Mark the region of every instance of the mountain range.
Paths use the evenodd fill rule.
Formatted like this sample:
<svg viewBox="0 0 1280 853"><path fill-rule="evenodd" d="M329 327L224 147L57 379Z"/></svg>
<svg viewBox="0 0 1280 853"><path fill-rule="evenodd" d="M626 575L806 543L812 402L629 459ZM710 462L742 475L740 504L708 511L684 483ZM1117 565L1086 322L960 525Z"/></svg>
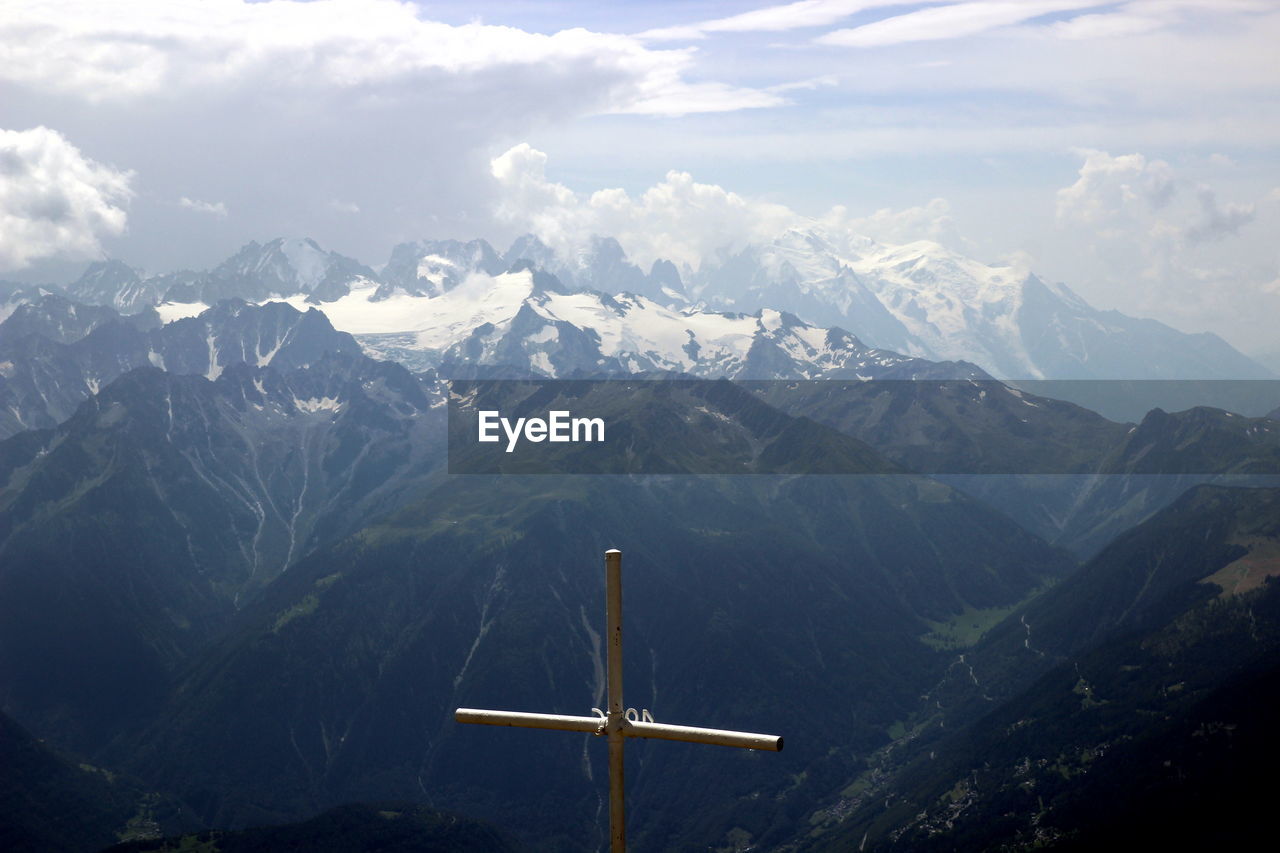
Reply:
<svg viewBox="0 0 1280 853"><path fill-rule="evenodd" d="M783 349L799 347L815 362L800 373L810 377L842 367L847 358L830 358L850 337L863 346L932 361L971 363L994 377L1032 379L1255 379L1275 376L1211 333L1185 334L1155 321L1095 309L1063 284L1050 284L1018 266L986 264L926 241L893 246L859 238L839 238L817 227L786 230L770 241L716 253L694 269L658 259L647 272L630 262L620 244L611 237L591 236L582 250L567 258L531 236L521 237L502 255L484 241L429 240L397 245L380 272L301 238L249 244L213 270L145 276L116 260L95 263L65 291L72 299L131 312L162 304L206 306L230 297L255 302L277 297L322 307L338 329L365 336L370 349L408 359L420 349L426 362L458 357L448 349L465 341L483 352L525 349L529 370L556 376L563 366L536 357L556 350L532 335L568 334L565 323L587 338L602 338L591 350L597 361L634 358L641 369L691 369L691 360L715 375L734 375L743 356L722 338L756 337L749 329L722 328L721 312L797 318ZM557 285L522 285L520 294L499 279L524 267L553 276ZM592 326L588 317L622 328L621 347L611 345L612 334ZM388 299L410 316L402 323L389 316ZM715 351L707 360L685 354L689 347ZM551 322L515 323L523 312ZM503 307L491 303L490 291L501 291ZM169 317L197 309L172 307Z"/></svg>
<svg viewBox="0 0 1280 853"><path fill-rule="evenodd" d="M30 818L1 825L76 851L132 835L217 827L223 834L173 843L261 845L349 830L361 839L447 839L454 824L429 811L389 824L407 797L491 821L534 850L595 849L603 840L603 752L590 736L456 727L449 716L457 704L579 714L602 702L599 552L615 545L627 554L629 702L671 722L781 732L789 749L776 757L676 744L635 744L628 767L634 850L967 847L1085 842L1124 818L1096 807L1116 786L1093 786L1090 763L1128 754L1136 809L1155 809L1164 745L1210 743L1228 722L1265 745L1254 718L1237 713L1250 685L1271 690L1275 490L1203 484L1266 484L1280 466L1280 424L1219 409L1153 410L1128 423L991 379L992 354L1030 314L1004 298L1032 286L1009 270L946 258L931 246L842 248L793 233L774 246L726 254L697 272L658 262L644 273L605 237L567 261L529 237L502 256L482 241L404 243L378 272L303 240L252 244L215 270L150 277L106 261L67 290L4 286L0 339L0 746L23 759L0 789L20 810L27 777L49 782ZM526 458L499 454L499 474L453 474L446 415L460 404L529 413L564 403L608 414L627 462L661 460L660 474L524 477ZM864 301L851 320L892 302L919 322L877 331L902 349L876 348L816 311L841 286ZM713 271L754 266L759 293L782 298L767 282L809 276L807 313L729 302ZM934 361L919 354L947 315L988 343L972 360ZM72 812L83 818L65 834L40 835L42 815ZM1184 766L1211 781L1220 751L1202 750ZM954 289L951 306L916 303L928 282ZM822 253L841 258L829 290L813 283ZM507 844L464 820L465 844ZM1165 358L1137 329L1113 334ZM544 445L553 458L575 463L580 448Z"/></svg>
<svg viewBox="0 0 1280 853"><path fill-rule="evenodd" d="M187 375L144 364L93 393L57 429L24 431L0 444L3 472L0 673L9 712L59 742L174 791L209 825L240 826L306 817L320 807L428 784L434 798L473 815L494 817L553 848L594 833L595 768L575 746L536 754L547 770L565 774L580 810L550 808L568 789L513 782L481 735L455 732L446 722L451 703L512 703L554 709L572 697L599 704L592 674L598 576L569 557L619 540L655 578L637 611L664 614L651 626L636 618L637 695L688 697L656 711L758 729L781 710L766 681L726 681L746 626L763 631L756 652L764 672L790 672L793 699L827 707L833 723L844 707L857 707L857 736L875 739L890 706L903 706L942 659L916 639L923 625L959 609L1006 606L1068 570L1072 560L980 503L923 477L707 480L649 478L613 485L552 478L443 478L435 387L397 365L350 352L350 339L337 351L291 361L284 346L264 365L255 315L305 318L290 307L223 304L183 337L203 344ZM670 444L669 424L701 416L732 427L724 435L786 434L791 457L843 456L875 472L894 468L862 441L777 411L736 385L720 383L714 396L656 395L634 427L652 448ZM639 781L634 796L653 816L648 847L720 836L715 820L680 828L690 808L729 815L733 796L695 797ZM777 775L755 761L735 770L743 797ZM695 758L682 787L707 785L726 758ZM714 441L686 449L687 470L713 470ZM669 778L688 757L678 751L641 760ZM822 760L821 750L791 750L796 774ZM894 687L871 702L859 696L873 676ZM680 649L705 637L717 638L687 665ZM847 620L878 628L849 645ZM740 593L705 609L729 577ZM503 791L525 803L514 812L492 797ZM799 587L786 577L803 566L812 575ZM683 574L699 553L707 574ZM683 589L680 607L659 592ZM830 678L845 685L833 704ZM736 697L726 710L713 695Z"/></svg>
<svg viewBox="0 0 1280 853"><path fill-rule="evenodd" d="M1017 266L985 264L925 240L894 247L859 238L841 240L819 229L790 229L771 242L720 255L713 264L703 263L690 289L693 296L711 306L768 304L820 324L837 324L886 349L935 360L964 360L976 363L995 377L1017 379L1174 379L1273 378L1271 372L1243 356L1214 334L1184 334L1158 322L1095 309L1064 284L1052 284Z"/></svg>
<svg viewBox="0 0 1280 853"><path fill-rule="evenodd" d="M228 300L199 317L185 318L163 325L153 309L123 317L110 308L77 304L57 294L46 294L18 306L0 326L0 437L24 430L50 428L66 420L78 405L122 374L139 366L153 366L176 374L199 375L214 381L228 365L245 362L258 366L302 367L328 352L358 354L361 347L349 336L336 331L318 310L299 312L279 302L260 307Z"/></svg>
<svg viewBox="0 0 1280 853"><path fill-rule="evenodd" d="M1280 472L1280 428L1272 418L1251 418L1204 406L1171 413L1155 408L1136 423L1117 423L1069 402L1029 394L994 380L859 382L747 382L742 385L787 413L806 416L864 441L906 469L929 474L992 505L1051 542L1088 557L1125 530L1149 518L1193 486L1206 483L1241 486L1274 485Z"/></svg>
<svg viewBox="0 0 1280 853"><path fill-rule="evenodd" d="M78 751L100 742L162 693L168 675L222 631L241 605L292 563L322 543L334 541L397 505L443 462L444 417L420 381L401 366L338 350L321 354L307 364L296 364L306 345L298 334L296 351L282 345L269 365L242 361L216 368L216 375L179 374L148 365L129 370L86 399L56 428L22 432L0 443L0 611L0 680L5 686L5 708L23 721L41 720L41 731ZM209 349L201 339L199 369L210 365ZM251 312L268 316L293 309L278 306Z"/></svg>

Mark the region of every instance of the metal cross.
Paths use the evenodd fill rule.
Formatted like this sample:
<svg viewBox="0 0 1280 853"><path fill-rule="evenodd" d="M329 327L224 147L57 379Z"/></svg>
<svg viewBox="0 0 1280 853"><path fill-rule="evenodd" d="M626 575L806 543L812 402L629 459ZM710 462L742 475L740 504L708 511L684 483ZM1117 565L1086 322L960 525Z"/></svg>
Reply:
<svg viewBox="0 0 1280 853"><path fill-rule="evenodd" d="M594 708L595 716L575 716L458 708L455 713L456 721L462 723L539 728L583 732L607 737L609 752L611 852L625 853L624 764L623 757L624 737L652 738L773 751L781 751L784 739L778 736L655 723L647 713L641 720L632 708L624 713L622 693L622 634L621 551L614 549L605 553L606 581L606 621L608 636L607 672L608 714Z"/></svg>

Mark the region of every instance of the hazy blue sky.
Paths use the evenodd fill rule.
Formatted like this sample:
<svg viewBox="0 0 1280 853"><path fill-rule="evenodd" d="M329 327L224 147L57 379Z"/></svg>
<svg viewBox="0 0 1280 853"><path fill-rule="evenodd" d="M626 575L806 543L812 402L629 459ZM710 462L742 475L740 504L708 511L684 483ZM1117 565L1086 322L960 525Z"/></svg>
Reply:
<svg viewBox="0 0 1280 853"><path fill-rule="evenodd" d="M636 255L760 237L796 218L839 219L886 241L932 238L988 261L1022 253L1043 276L1065 281L1097 306L1161 319L1187 330L1212 329L1253 354L1280 349L1274 330L1280 314L1280 77L1273 51L1280 42L1280 0L954 0L927 3L839 0L794 2L480 2L454 3L137 0L121 3L0 0L0 276L58 278L105 254L154 270L211 266L250 239L303 235L376 266L405 238L484 236L502 243L533 225L624 230Z"/></svg>

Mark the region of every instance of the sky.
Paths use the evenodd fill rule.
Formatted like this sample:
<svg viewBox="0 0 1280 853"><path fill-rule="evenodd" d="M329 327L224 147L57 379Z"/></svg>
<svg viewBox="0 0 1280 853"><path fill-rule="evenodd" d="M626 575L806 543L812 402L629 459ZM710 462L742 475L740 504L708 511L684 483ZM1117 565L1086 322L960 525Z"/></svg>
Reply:
<svg viewBox="0 0 1280 853"><path fill-rule="evenodd" d="M693 265L720 246L764 239L796 223L836 224L888 242L930 239L988 262L1019 258L1043 277L1066 283L1096 307L1159 319L1185 331L1211 331L1280 368L1280 70L1280 0L1001 0L733 2L484 2L161 0L0 0L0 278L65 283L89 261L111 256L154 272L214 266L249 241L301 235L376 267L405 239L486 237L501 247L528 230L568 245L594 231L613 234L638 261L664 255Z"/></svg>

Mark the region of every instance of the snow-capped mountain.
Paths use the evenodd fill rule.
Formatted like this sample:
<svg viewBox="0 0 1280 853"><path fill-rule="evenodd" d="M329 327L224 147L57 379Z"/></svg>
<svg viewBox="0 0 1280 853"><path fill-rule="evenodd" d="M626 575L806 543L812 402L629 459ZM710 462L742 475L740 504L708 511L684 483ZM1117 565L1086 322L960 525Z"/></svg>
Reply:
<svg viewBox="0 0 1280 853"><path fill-rule="evenodd" d="M111 259L90 264L81 277L67 287L67 295L76 301L94 305L108 306L122 313L132 313L155 304L164 297L165 282L159 278L145 278L136 270L118 260Z"/></svg>
<svg viewBox="0 0 1280 853"><path fill-rule="evenodd" d="M314 304L342 296L352 281L375 278L373 271L353 259L320 248L313 240L277 238L263 245L252 242L212 271L202 288L200 301L210 304L220 299L233 298L259 300L276 295L306 294Z"/></svg>
<svg viewBox="0 0 1280 853"><path fill-rule="evenodd" d="M323 249L311 239L277 238L264 244L251 242L211 271L184 270L150 277L118 260L95 262L65 290L72 299L89 304L109 306L124 314L130 314L165 302L202 303L209 305L224 299L264 300L270 297L305 294L313 305L345 295L352 282L378 279L373 271L351 258Z"/></svg>
<svg viewBox="0 0 1280 853"><path fill-rule="evenodd" d="M1271 378L1273 374L1211 333L1185 334L1159 322L1096 309L1065 285L1046 282L1021 266L982 263L929 241L887 246L866 238L834 236L816 227L789 229L770 242L720 252L695 270L658 259L647 273L630 261L615 238L594 236L571 257L559 254L532 235L520 236L501 258L501 270L524 261L555 276L570 291L639 295L660 306L680 311L696 307L753 314L765 309L792 314L815 326L844 328L869 345L925 359L970 361L997 376L1014 378L1111 379ZM461 283L471 271L494 275L496 255L484 240L465 244L409 244L398 248L383 274L410 292L438 295ZM391 276L391 269L414 269L415 283Z"/></svg>
<svg viewBox="0 0 1280 853"><path fill-rule="evenodd" d="M648 274L629 261L621 245L612 237L591 236L583 249L569 256L559 254L531 234L516 239L506 252L499 255L487 241L479 239L464 243L454 240L429 240L397 245L379 276L388 288L397 288L414 295L437 296L462 283L470 273L478 272L495 276L522 262L553 275L570 290L596 290L611 294L628 293L644 296L667 305L686 301L680 276L674 265L664 260L656 261ZM390 293L387 289L378 298Z"/></svg>
<svg viewBox="0 0 1280 853"><path fill-rule="evenodd" d="M331 352L358 356L360 347L349 336L334 330L321 312L306 305L301 312L281 303L254 306L227 300L195 317L184 318L161 326L152 312L122 318L109 308L79 306L55 296L23 306L0 325L0 439L24 430L50 428L67 419L79 404L121 375L140 366L155 366L176 374L195 374L215 381L229 366L239 363L288 369L306 366Z"/></svg>
<svg viewBox="0 0 1280 853"><path fill-rule="evenodd" d="M479 271L493 276L503 272L507 266L487 241L478 239L464 243L454 240L430 240L398 244L392 251L391 257L381 271L380 278L384 285L379 298L390 296L397 289L412 295L437 296L457 286L470 274Z"/></svg>
<svg viewBox="0 0 1280 853"><path fill-rule="evenodd" d="M477 368L504 368L520 374L561 377L577 372L609 372L678 371L699 376L740 378L901 377L955 378L983 375L971 365L939 365L868 347L843 330L814 327L785 312L763 309L749 315L671 308L643 296L574 289L525 262L496 277L475 273L463 283L436 296L417 296L401 291L386 297L372 282L320 307L338 329L354 334L368 353L419 368L440 368L445 374ZM305 300L300 294L287 301L301 308Z"/></svg>
<svg viewBox="0 0 1280 853"><path fill-rule="evenodd" d="M686 285L695 298L711 306L745 311L766 304L823 325L840 325L872 344L924 358L971 360L999 377L1097 379L1124 378L1269 378L1272 374L1213 334L1184 334L1156 321L1133 318L1114 311L1098 311L1063 284L1050 284L1016 265L988 265L924 240L895 247L860 238L839 240L817 228L784 231L774 242L723 253L687 276Z"/></svg>
<svg viewBox="0 0 1280 853"><path fill-rule="evenodd" d="M94 264L69 290L76 298L130 312L158 302L162 319L186 316L227 297L257 302L273 299L324 306L339 327L366 337L364 343L387 356L409 358L414 365L470 362L481 366L502 363L560 376L568 369L680 369L707 375L757 374L769 359L781 360L769 375L816 376L847 368L844 344L817 340L829 329L856 338L859 344L931 361L967 361L996 376L1014 379L1273 379L1273 374L1211 333L1185 334L1156 321L1095 309L1063 284L1049 284L1020 266L986 264L926 241L893 246L831 233L816 227L788 229L772 241L718 253L693 270L658 259L647 273L630 261L615 238L593 237L572 257L562 256L532 236L521 237L502 255L484 240L400 243L380 273L307 240L277 238L265 244L251 243L214 269L145 278L116 261ZM502 275L523 265L552 275L559 284L517 297ZM759 318L755 327L718 319L722 310ZM558 324L546 340L525 340L549 322ZM556 313L571 303L583 306L569 318ZM763 318L789 316L776 330ZM449 335L422 333L447 326ZM758 335L761 348L746 360ZM532 318L517 310L528 301Z"/></svg>
<svg viewBox="0 0 1280 853"><path fill-rule="evenodd" d="M120 313L108 306L75 302L59 294L50 292L37 292L26 295L29 301L16 302L7 315L0 313L0 340L7 341L37 335L62 344L70 344L85 337L98 327L121 319ZM151 308L130 316L129 323L143 330L161 326L161 317Z"/></svg>
<svg viewBox="0 0 1280 853"><path fill-rule="evenodd" d="M660 259L654 262L648 274L629 260L621 246L615 238L592 235L584 248L569 256L558 254L533 235L524 235L516 240L502 258L508 269L521 261L531 262L535 267L551 273L571 289L594 290L612 294L627 293L644 296L664 304L678 304L687 302L681 277L673 263Z"/></svg>

